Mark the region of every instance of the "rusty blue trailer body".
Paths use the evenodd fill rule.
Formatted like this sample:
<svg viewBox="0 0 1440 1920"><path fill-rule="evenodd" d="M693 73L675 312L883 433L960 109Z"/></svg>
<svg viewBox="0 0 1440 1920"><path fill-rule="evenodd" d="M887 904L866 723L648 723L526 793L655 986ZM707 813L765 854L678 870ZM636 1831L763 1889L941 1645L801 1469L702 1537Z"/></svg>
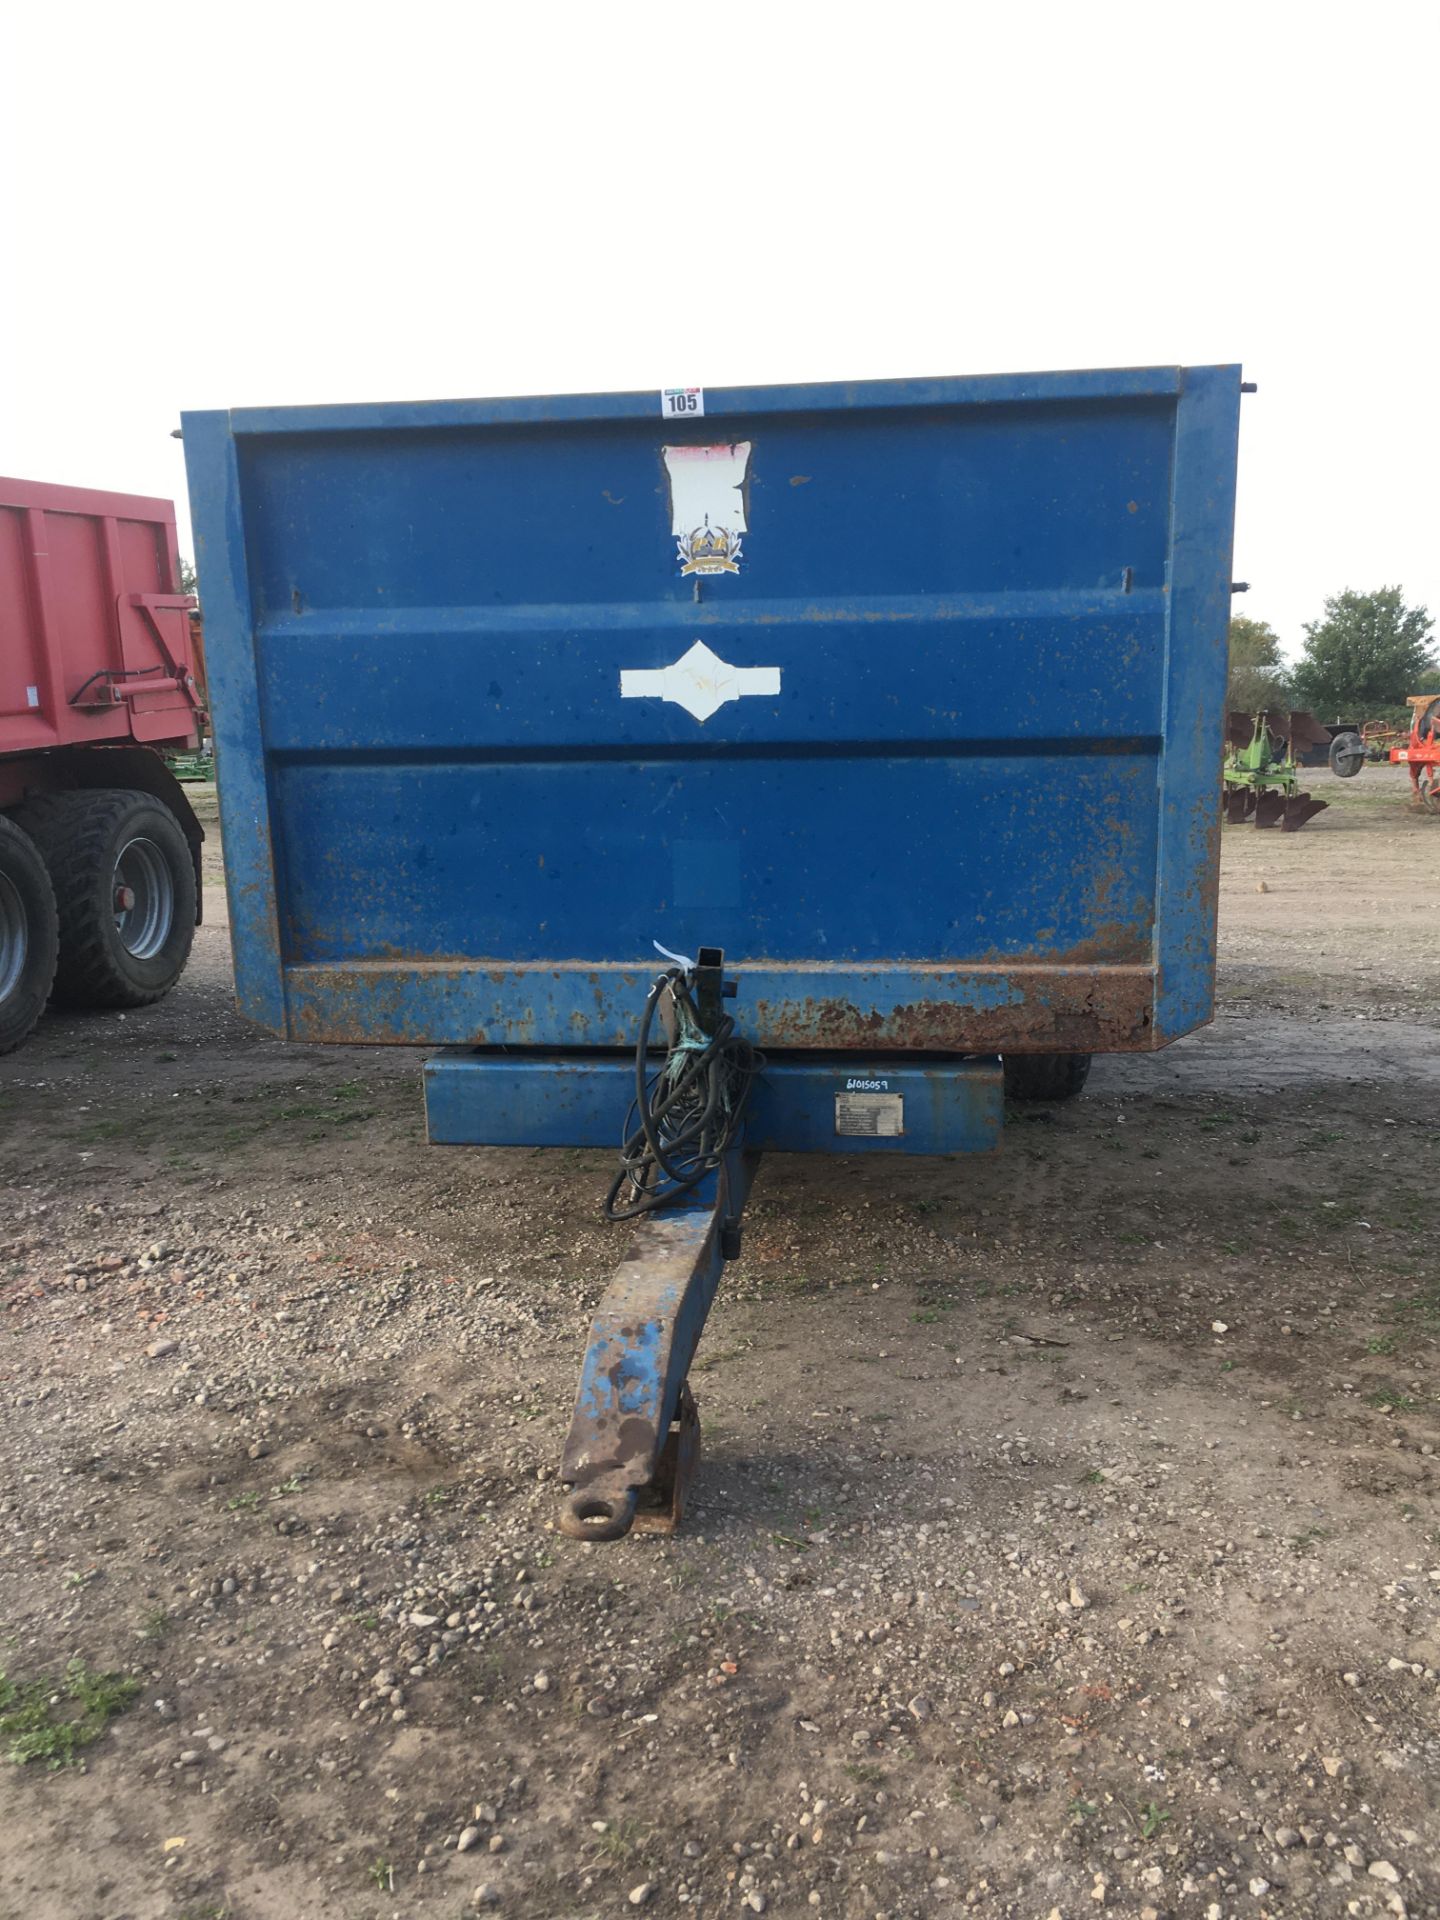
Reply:
<svg viewBox="0 0 1440 1920"><path fill-rule="evenodd" d="M746 982L745 1030L759 1047L1097 1051L1159 1047L1211 1015L1218 813L1214 764L1225 678L1239 368L1216 367L707 391L702 419L663 415L658 394L192 414L183 425L206 615L239 1002L262 1025L307 1040L594 1048L626 1044L655 938L678 950L722 944Z"/></svg>
<svg viewBox="0 0 1440 1920"><path fill-rule="evenodd" d="M643 1121L620 1172L638 1206L654 1200L668 1139L709 1141L715 1114L734 1119L692 1165L712 1168L667 1214L645 1216L593 1324L565 1458L568 1532L614 1538L659 1498L674 1521L699 1434L685 1379L760 1149L948 1152L993 1146L1003 1113L1000 1055L1155 1049L1212 1014L1219 815L1216 772L1226 668L1240 369L1213 367L565 398L199 413L184 420L206 628L238 999L252 1019L299 1040L437 1045L426 1074L430 1137L448 1143L588 1145L618 1136L635 1086ZM719 1069L719 1015L671 1043L712 1062L710 1088L663 1139L644 1100L647 1054L626 1063L659 945L703 955L701 998L719 993L719 949L737 975L735 1062Z"/></svg>

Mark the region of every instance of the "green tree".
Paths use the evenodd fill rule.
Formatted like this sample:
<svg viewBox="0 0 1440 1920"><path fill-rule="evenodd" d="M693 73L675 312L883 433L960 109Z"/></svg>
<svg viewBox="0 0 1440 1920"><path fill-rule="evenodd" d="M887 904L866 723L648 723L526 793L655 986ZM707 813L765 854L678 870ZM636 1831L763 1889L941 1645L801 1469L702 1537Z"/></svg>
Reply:
<svg viewBox="0 0 1440 1920"><path fill-rule="evenodd" d="M1431 648L1432 621L1426 607L1406 607L1399 587L1387 587L1368 594L1347 590L1325 602L1323 619L1306 625L1303 655L1295 676L1296 699L1322 718L1363 719L1381 709L1399 706L1436 664Z"/></svg>
<svg viewBox="0 0 1440 1920"><path fill-rule="evenodd" d="M181 592L194 594L198 592L198 578L195 566L183 555L178 556L179 588Z"/></svg>
<svg viewBox="0 0 1440 1920"><path fill-rule="evenodd" d="M1268 623L1237 615L1229 623L1229 674L1227 692L1227 706L1249 715L1269 707L1289 705L1287 669L1281 655L1279 638Z"/></svg>

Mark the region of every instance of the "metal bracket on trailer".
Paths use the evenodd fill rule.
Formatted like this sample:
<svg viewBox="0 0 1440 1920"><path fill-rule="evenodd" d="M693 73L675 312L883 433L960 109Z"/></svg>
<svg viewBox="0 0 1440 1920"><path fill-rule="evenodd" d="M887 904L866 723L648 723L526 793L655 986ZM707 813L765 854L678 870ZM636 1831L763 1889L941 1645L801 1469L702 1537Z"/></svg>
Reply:
<svg viewBox="0 0 1440 1920"><path fill-rule="evenodd" d="M141 668L105 669L89 676L69 698L69 705L83 712L105 711L143 696L174 691L182 692L194 711L202 710L198 686L183 660L177 659L156 616L159 611L193 612L197 603L193 595L186 593L131 593L117 599L117 619L122 609L129 608L140 617L161 659L161 666Z"/></svg>
<svg viewBox="0 0 1440 1920"><path fill-rule="evenodd" d="M573 1537L596 1540L618 1539L632 1528L673 1533L681 1518L687 1486L699 1458L699 1420L688 1385L688 1372L727 1258L737 1253L740 1218L759 1157L733 1148L718 1170L680 1204L642 1217L591 1325L575 1409L562 1460L561 1478L572 1487L560 1516L561 1529Z"/></svg>

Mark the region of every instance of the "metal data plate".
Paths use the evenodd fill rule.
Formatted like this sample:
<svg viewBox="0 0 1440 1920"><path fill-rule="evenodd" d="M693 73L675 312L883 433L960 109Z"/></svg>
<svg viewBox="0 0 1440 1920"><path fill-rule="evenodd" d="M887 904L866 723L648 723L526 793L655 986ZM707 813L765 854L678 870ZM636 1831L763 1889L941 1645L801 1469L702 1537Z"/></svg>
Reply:
<svg viewBox="0 0 1440 1920"><path fill-rule="evenodd" d="M835 1131L838 1136L871 1137L901 1137L904 1133L904 1100L902 1094L885 1091L861 1091L843 1090L835 1094Z"/></svg>

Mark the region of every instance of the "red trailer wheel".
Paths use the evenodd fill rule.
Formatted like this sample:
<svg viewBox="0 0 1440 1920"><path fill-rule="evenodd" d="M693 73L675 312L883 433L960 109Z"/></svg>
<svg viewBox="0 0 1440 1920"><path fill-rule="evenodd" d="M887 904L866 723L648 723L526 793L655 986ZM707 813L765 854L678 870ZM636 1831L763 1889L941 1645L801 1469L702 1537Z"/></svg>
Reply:
<svg viewBox="0 0 1440 1920"><path fill-rule="evenodd" d="M58 939L56 905L45 862L30 837L8 818L0 814L0 1053L10 1052L28 1036L47 1003L56 969Z"/></svg>
<svg viewBox="0 0 1440 1920"><path fill-rule="evenodd" d="M180 826L162 802L145 792L126 790L96 789L34 797L19 816L44 856L54 888L59 920L59 958L54 990L56 1002L70 1007L137 1008L159 1000L178 980L189 954L195 926L196 888L191 854Z"/></svg>

